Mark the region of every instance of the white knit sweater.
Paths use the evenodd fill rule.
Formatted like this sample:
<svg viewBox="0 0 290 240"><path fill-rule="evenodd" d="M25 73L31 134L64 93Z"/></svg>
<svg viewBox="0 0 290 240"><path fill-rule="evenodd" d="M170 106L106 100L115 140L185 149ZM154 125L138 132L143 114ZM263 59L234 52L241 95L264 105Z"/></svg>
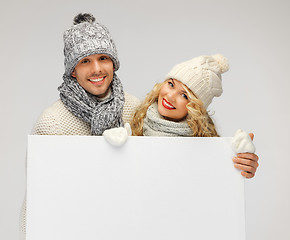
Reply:
<svg viewBox="0 0 290 240"><path fill-rule="evenodd" d="M35 125L32 131L32 135L91 135L90 128L90 124L85 122L78 118L69 111L62 102L61 100L57 100L54 104L45 110L41 115ZM140 103L139 99L125 92L125 101L123 110L123 114L122 118L124 123L131 121L137 107ZM26 198L23 204L20 221L20 239L26 239Z"/></svg>

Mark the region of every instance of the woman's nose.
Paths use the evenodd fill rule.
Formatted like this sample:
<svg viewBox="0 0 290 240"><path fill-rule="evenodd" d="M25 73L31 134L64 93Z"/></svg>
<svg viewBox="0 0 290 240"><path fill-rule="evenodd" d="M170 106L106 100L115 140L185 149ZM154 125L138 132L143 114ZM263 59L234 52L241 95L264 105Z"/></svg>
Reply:
<svg viewBox="0 0 290 240"><path fill-rule="evenodd" d="M176 98L176 92L174 91L170 91L172 92L169 92L167 96L168 96L168 100L174 102Z"/></svg>

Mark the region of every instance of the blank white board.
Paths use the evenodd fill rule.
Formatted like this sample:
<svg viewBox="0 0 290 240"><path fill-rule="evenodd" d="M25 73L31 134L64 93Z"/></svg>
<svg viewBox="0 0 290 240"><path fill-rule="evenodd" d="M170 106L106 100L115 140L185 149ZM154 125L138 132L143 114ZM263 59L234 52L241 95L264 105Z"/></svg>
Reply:
<svg viewBox="0 0 290 240"><path fill-rule="evenodd" d="M82 239L107 240L123 239L128 240L187 240L191 239L206 240L218 239L227 240L245 240L244 180L233 166L232 160L231 138L178 138L156 137L130 137L124 146L117 148L108 144L103 137L83 136L28 136L27 178L27 240L78 240Z"/></svg>

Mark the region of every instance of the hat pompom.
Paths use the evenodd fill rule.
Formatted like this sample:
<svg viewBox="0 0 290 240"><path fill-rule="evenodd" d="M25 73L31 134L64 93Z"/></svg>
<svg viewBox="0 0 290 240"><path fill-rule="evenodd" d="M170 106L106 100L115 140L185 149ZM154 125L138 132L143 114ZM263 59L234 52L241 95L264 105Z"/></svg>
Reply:
<svg viewBox="0 0 290 240"><path fill-rule="evenodd" d="M221 73L227 72L229 70L229 66L228 61L226 57L220 54L217 54L212 56L218 64L220 68Z"/></svg>
<svg viewBox="0 0 290 240"><path fill-rule="evenodd" d="M79 24L83 22L87 22L91 23L95 22L95 18L92 14L88 13L82 13L78 14L78 15L74 17L73 24L75 25Z"/></svg>

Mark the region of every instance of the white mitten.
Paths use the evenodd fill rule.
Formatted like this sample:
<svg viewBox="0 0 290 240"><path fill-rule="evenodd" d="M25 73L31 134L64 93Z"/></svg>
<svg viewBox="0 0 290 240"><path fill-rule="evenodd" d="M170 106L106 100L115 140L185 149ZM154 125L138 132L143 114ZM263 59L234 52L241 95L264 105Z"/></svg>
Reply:
<svg viewBox="0 0 290 240"><path fill-rule="evenodd" d="M250 137L248 133L240 129L238 129L233 138L232 145L232 147L235 153L246 153L246 152L250 153L254 153L255 151L255 147L253 142Z"/></svg>
<svg viewBox="0 0 290 240"><path fill-rule="evenodd" d="M129 123L125 123L124 127L127 131L128 136L132 136L132 131Z"/></svg>
<svg viewBox="0 0 290 240"><path fill-rule="evenodd" d="M112 145L117 147L123 145L126 141L128 137L128 133L126 128L122 127L118 127L120 128L114 128L106 130L103 133L104 138Z"/></svg>

